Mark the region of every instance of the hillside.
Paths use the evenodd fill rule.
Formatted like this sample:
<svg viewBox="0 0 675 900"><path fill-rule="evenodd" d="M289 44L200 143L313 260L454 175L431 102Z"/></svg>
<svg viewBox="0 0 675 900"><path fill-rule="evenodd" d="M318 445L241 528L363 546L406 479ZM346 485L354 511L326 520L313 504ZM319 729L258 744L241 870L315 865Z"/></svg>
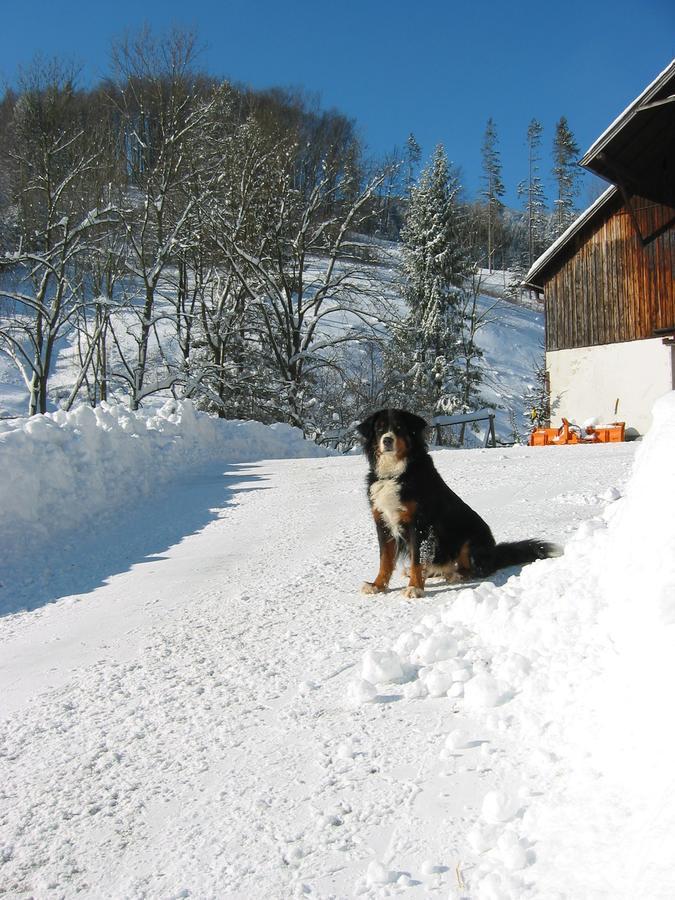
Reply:
<svg viewBox="0 0 675 900"><path fill-rule="evenodd" d="M542 312L512 303L496 295L504 273L494 273L490 296L481 296L479 303L481 312L488 311L488 324L478 332L478 342L485 354L481 364L484 374L483 392L486 404L497 408L496 428L499 439L507 444L513 441L513 421L521 429L526 419L524 395L532 382L536 362L543 354L544 329ZM356 289L363 292L363 308L372 310L386 320L402 310L399 282L400 250L396 243L370 240L364 245L373 261L356 265L356 274L349 275ZM155 368L151 366L149 381L161 380L166 371L165 360L176 360L177 348L172 324L174 285L167 281L162 290L163 300L158 309L158 320L150 346L150 356ZM50 385L51 408L55 409L69 395L78 371L77 334L72 330L58 342ZM25 415L28 393L9 360L0 354L0 419ZM353 324L348 316L335 316L326 320L323 327L329 330L344 329ZM131 350L132 340L120 326L120 340L125 349ZM172 396L166 389L150 401L153 406ZM124 313L119 313L118 320L124 325Z"/></svg>

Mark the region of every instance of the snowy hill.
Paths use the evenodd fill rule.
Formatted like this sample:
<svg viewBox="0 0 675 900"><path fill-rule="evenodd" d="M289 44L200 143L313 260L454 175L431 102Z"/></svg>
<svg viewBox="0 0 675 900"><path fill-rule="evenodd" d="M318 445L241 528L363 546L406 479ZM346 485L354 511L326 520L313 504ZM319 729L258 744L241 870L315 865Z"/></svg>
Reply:
<svg viewBox="0 0 675 900"><path fill-rule="evenodd" d="M59 500L66 516L72 484L65 478L49 487L49 468L42 488L51 531L34 543L14 544L17 581L1 578L7 609L39 602L34 610L0 618L0 883L10 897L461 897L461 900L590 896L609 899L668 898L675 892L669 803L675 532L665 486L674 484L675 394L660 403L631 477L636 445L435 452L435 460L446 480L489 520L500 539L539 535L567 544L563 558L504 572L480 585L431 584L426 598L412 603L395 590L376 600L358 593L362 579L372 577L378 553L363 491L362 457L262 460L292 438L260 444L258 461L239 463L224 431L222 453L207 429L194 441L198 425L167 410L150 425L129 428L128 448L147 443L163 481L177 454L195 458L192 466L146 495L121 481L92 483L76 495L79 507L110 498L110 515L85 515L80 527L58 519ZM26 453L44 453L62 443L118 448L147 477L142 449L123 449L119 425L103 417L95 439L91 414L21 432L21 447L8 429L0 443L12 451L3 459L3 472L20 472ZM6 528L28 533L18 508L0 508ZM84 459L78 472L95 471L96 452Z"/></svg>
<svg viewBox="0 0 675 900"><path fill-rule="evenodd" d="M482 362L485 378L483 389L485 403L496 407L498 411L496 425L498 438L505 443L513 442L513 421L520 427L524 420L525 395L534 378L535 363L543 354L544 328L543 311L511 303L503 298L503 285L508 283L508 273L481 274L488 292L480 300L480 311L491 309L490 323L479 331L477 341L486 354ZM357 264L357 274L349 276L356 289L362 293L364 305L375 308L384 319L390 318L390 310L402 310L398 269L401 263L400 245L390 242L371 242L363 246L371 260ZM176 286L169 280L162 288L163 300L158 301L158 318L150 345L150 356L156 366L148 382L159 381L166 375L165 360L174 358L178 351L175 339L171 298ZM79 358L77 335L73 332L58 341L50 384L53 410L70 394L78 372ZM0 419L25 415L28 393L11 363L0 354ZM327 317L322 326L333 331L346 329L352 323L349 315ZM131 353L133 338L120 327L118 339L125 352ZM321 271L320 265L315 272L311 262L308 266L308 277ZM171 398L169 390L157 395L161 399ZM128 313L118 313L121 322ZM162 341L162 353L158 347L157 340ZM127 403L127 397L120 397L121 402Z"/></svg>

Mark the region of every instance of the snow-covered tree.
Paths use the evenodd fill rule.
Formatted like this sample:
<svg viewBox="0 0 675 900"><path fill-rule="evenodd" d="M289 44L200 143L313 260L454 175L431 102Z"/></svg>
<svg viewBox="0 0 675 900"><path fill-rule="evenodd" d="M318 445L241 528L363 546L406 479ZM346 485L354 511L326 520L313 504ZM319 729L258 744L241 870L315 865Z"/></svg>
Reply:
<svg viewBox="0 0 675 900"><path fill-rule="evenodd" d="M405 186L407 194L410 194L414 181L416 168L419 164L421 157L421 148L412 131L406 141L405 159L406 175L406 182Z"/></svg>
<svg viewBox="0 0 675 900"><path fill-rule="evenodd" d="M557 123L553 144L553 176L556 184L557 194L554 204L552 227L552 238L557 238L569 225L575 217L574 201L578 191L579 171L577 167L579 148L569 127L567 120L563 115Z"/></svg>
<svg viewBox="0 0 675 900"><path fill-rule="evenodd" d="M12 189L16 212L15 246L0 254L0 271L3 275L0 291L4 314L0 320L0 351L14 362L29 391L29 415L47 412L47 392L57 341L76 315L84 300L84 287L77 259L96 243L101 230L109 224L112 213L100 197L92 197L88 190L90 176L102 162L103 144L94 124L85 122L78 105L73 73L59 64L36 62L25 76L21 95L15 106L8 137L8 155L13 168Z"/></svg>
<svg viewBox="0 0 675 900"><path fill-rule="evenodd" d="M460 402L458 380L458 361L461 351L463 283L468 270L468 261L460 229L458 196L460 187L456 172L450 169L444 148L439 144L429 166L423 170L417 184L412 188L407 216L402 233L404 290L409 312L396 329L389 355L389 366L399 371L399 393L400 400L432 416L455 410Z"/></svg>
<svg viewBox="0 0 675 900"><path fill-rule="evenodd" d="M528 159L528 174L527 179L521 182L518 188L518 194L524 201L524 207L522 221L526 232L527 246L527 256L523 268L527 271L545 248L547 223L546 205L543 185L539 173L540 149L543 127L539 121L533 118L528 126L527 135Z"/></svg>
<svg viewBox="0 0 675 900"><path fill-rule="evenodd" d="M376 286L371 289L359 278L349 251L351 233L358 230L372 197L383 181L381 172L363 184L357 172L344 168L342 160L319 164L312 181L306 173L299 188L296 177L296 146L291 137L278 137L278 153L267 161L270 181L268 225L255 248L248 245L231 227L222 231L221 249L254 311L261 351L266 354L275 373L275 417L308 431L313 430L312 409L318 401L313 388L316 370L333 363L332 357L338 346L370 338L380 315L374 301L380 296Z"/></svg>
<svg viewBox="0 0 675 900"><path fill-rule="evenodd" d="M482 147L483 181L484 186L481 192L486 202L487 228L487 263L490 273L494 267L497 238L503 207L504 186L501 175L501 163L499 151L497 146L498 140L496 126L491 116L487 123Z"/></svg>
<svg viewBox="0 0 675 900"><path fill-rule="evenodd" d="M206 93L193 72L197 38L191 33L176 30L159 41L146 29L133 39L127 37L114 47L116 79L110 93L121 123L123 147L123 166L126 176L120 213L126 248L124 258L128 282L136 284L138 296L130 297L129 310L137 322L126 330L134 345L133 357L123 353L119 342L121 364L115 374L128 385L131 409L137 409L142 398L175 382L176 374L165 363L163 376L153 383L147 384L148 358L152 336L163 313L156 310L162 282L175 260L176 252L187 233L198 195L189 187L199 183L193 169L202 161L193 151L204 131L215 125L213 113L222 87ZM163 348L157 346L161 360Z"/></svg>

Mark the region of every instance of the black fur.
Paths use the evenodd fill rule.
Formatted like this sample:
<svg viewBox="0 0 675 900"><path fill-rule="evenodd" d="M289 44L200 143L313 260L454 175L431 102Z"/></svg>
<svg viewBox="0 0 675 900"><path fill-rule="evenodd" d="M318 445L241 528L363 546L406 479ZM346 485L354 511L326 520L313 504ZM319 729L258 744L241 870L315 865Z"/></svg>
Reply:
<svg viewBox="0 0 675 900"><path fill-rule="evenodd" d="M447 567L447 578L482 578L505 566L519 565L557 555L561 552L556 545L538 540L528 540L497 544L487 523L444 483L427 450L425 434L427 423L418 416L403 410L385 409L373 414L358 426L369 464L367 487L372 506L371 487L379 480L377 470L379 440L384 433L394 433L399 440L401 458L405 460L405 470L395 476L401 506L411 511L410 521L401 525L394 558L406 551L411 561L411 582L409 588L413 587L413 569L417 564L425 570ZM397 539L374 509L382 560L388 542ZM386 573L363 587L369 591L384 590L388 579Z"/></svg>

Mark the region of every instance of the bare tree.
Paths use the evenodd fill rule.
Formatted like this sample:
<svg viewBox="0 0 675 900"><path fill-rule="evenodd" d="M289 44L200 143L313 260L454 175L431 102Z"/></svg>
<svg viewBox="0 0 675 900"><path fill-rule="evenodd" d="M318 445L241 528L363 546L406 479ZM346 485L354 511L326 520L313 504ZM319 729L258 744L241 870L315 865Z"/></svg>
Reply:
<svg viewBox="0 0 675 900"><path fill-rule="evenodd" d="M379 313L370 301L368 285L358 279L358 273L348 257L350 231L357 228L365 206L383 179L380 174L355 192L352 173L345 172L337 176L329 169L323 170L310 190L300 191L293 187L293 148L289 148L281 162L272 199L274 206L274 225L266 232L257 254L244 246L232 231L224 235L223 248L236 275L258 313L261 339L271 357L282 390L287 421L299 427L307 426L307 412L313 401L311 386L313 371L326 364L326 352L344 343L362 340L378 320ZM326 209L332 209L332 215L325 216Z"/></svg>
<svg viewBox="0 0 675 900"><path fill-rule="evenodd" d="M115 375L128 383L131 409L137 409L143 397L172 383L171 375L153 384L146 384L149 345L158 323L166 314L164 309L157 310L157 301L161 296L161 284L187 231L190 217L199 197L185 186L194 179L194 157L191 151L196 135L210 126L218 91L195 75L196 40L193 34L178 29L162 40L155 40L147 29L132 40L127 38L115 46L113 56L117 81L110 95L123 121L124 162L127 172L127 185L120 213L126 242L126 273L141 287L137 301L129 304L137 322L126 330L135 347L133 362L125 357L119 335L114 339L124 362Z"/></svg>
<svg viewBox="0 0 675 900"><path fill-rule="evenodd" d="M113 213L109 206L83 209L82 198L87 178L100 161L101 143L95 131L87 127L79 114L73 71L55 62L47 64L36 62L24 79L12 122L9 155L13 168L13 188L17 211L17 246L0 258L0 269L3 273L0 295L11 308L0 324L0 351L11 358L17 367L29 391L29 415L47 411L47 388L56 342L84 296L76 260L111 220Z"/></svg>

